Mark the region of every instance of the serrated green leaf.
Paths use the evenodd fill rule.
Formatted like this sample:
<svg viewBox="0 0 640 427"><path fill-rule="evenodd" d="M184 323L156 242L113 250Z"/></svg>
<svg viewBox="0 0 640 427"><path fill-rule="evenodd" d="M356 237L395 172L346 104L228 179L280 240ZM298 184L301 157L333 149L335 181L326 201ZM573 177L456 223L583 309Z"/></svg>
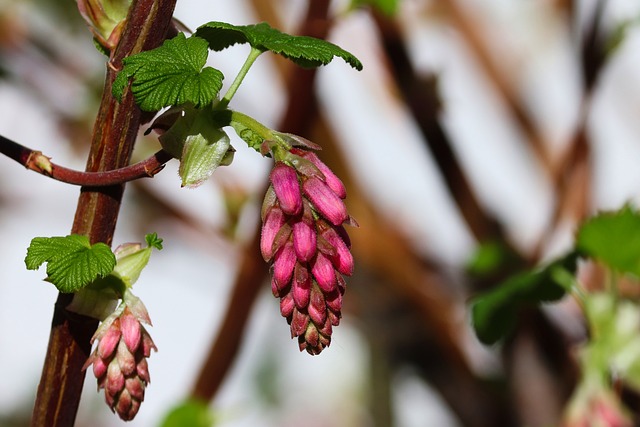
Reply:
<svg viewBox="0 0 640 427"><path fill-rule="evenodd" d="M493 344L508 335L516 324L518 311L522 308L528 306L534 306L540 303L555 301L563 297L566 291L564 286L556 280L556 269L564 269L572 273L575 272L577 255L572 253L542 269L522 273L509 278L493 289L473 299L471 303L471 309L473 325L479 340L486 344Z"/></svg>
<svg viewBox="0 0 640 427"><path fill-rule="evenodd" d="M211 67L204 67L208 56L207 42L197 37L186 38L183 33L179 33L175 38L165 41L161 47L125 58L123 62L124 66L114 81L112 92L117 99L121 99L129 79L133 79L131 86L136 102L143 111L157 111L168 106L190 104L198 107L210 104L215 100L222 86L223 74L218 70Z"/></svg>
<svg viewBox="0 0 640 427"><path fill-rule="evenodd" d="M181 427L185 426L196 427L213 427L215 419L210 409L207 404L196 400L189 400L182 403L170 411L162 422L161 427Z"/></svg>
<svg viewBox="0 0 640 427"><path fill-rule="evenodd" d="M640 214L629 205L616 212L602 213L590 219L581 226L578 232L576 246L581 253L601 261L614 270L623 273L630 273L640 277Z"/></svg>
<svg viewBox="0 0 640 427"><path fill-rule="evenodd" d="M219 51L238 43L242 44L247 43L253 47L262 51L269 51L283 56L303 67L316 67L330 63L334 57L339 57L355 69L359 70L363 68L362 64L355 56L332 43L316 38L305 36L296 36L283 33L264 22L254 25L238 26L222 22L213 21L199 27L194 35L205 39L209 44L209 48L215 51Z"/></svg>
<svg viewBox="0 0 640 427"><path fill-rule="evenodd" d="M25 262L28 269L37 270L43 263L47 262L47 280L54 284L59 291L66 293L73 293L83 288L99 277L103 277L112 272L116 262L115 257L110 248L105 243L98 243L91 245L87 237L78 235L72 235L64 237L38 237L33 239L27 251Z"/></svg>

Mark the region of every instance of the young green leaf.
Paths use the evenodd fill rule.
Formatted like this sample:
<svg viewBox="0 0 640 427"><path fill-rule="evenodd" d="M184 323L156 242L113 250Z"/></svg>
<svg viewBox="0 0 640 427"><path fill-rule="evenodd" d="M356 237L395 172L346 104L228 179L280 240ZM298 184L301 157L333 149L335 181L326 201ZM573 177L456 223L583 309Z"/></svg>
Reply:
<svg viewBox="0 0 640 427"><path fill-rule="evenodd" d="M192 104L197 107L204 106L212 103L218 94L222 86L223 74L218 70L211 67L204 67L208 54L207 43L200 38L194 37L186 38L183 33L179 33L175 38L165 41L161 47L137 54L124 59L122 71L118 74L113 84L113 95L120 100L129 80L133 79L131 86L136 102L143 111L157 111L168 106L177 105Z"/></svg>
<svg viewBox="0 0 640 427"><path fill-rule="evenodd" d="M599 260L618 272L625 273L630 273L640 277L640 214L630 206L626 206L619 211L615 212L602 213L590 219L581 226L578 232L576 247L581 253Z"/></svg>
<svg viewBox="0 0 640 427"><path fill-rule="evenodd" d="M305 36L296 36L283 33L264 22L254 25L238 26L222 22L213 21L199 27L194 35L205 39L209 44L209 48L215 51L219 51L238 43L242 44L246 43L261 51L269 51L283 56L303 67L316 67L330 63L334 57L340 57L351 66L359 71L363 68L362 64L355 56L332 43L316 38Z"/></svg>
<svg viewBox="0 0 640 427"><path fill-rule="evenodd" d="M163 248L163 239L158 237L157 233L153 232L155 233L150 233L146 235L145 236L145 240L149 248L154 248L158 250L162 250Z"/></svg>
<svg viewBox="0 0 640 427"><path fill-rule="evenodd" d="M47 262L47 280L54 284L60 292L73 293L83 288L98 278L103 277L111 273L116 263L116 259L109 246L103 243L98 243L91 245L87 237L79 235L71 235L64 237L37 237L32 240L27 252L25 262L27 269L34 270L38 269L43 263Z"/></svg>
<svg viewBox="0 0 640 427"><path fill-rule="evenodd" d="M572 253L540 270L522 273L509 278L493 289L473 299L471 305L473 325L479 340L486 344L494 344L511 332L516 323L519 310L526 306L534 306L542 302L549 302L558 300L565 294L566 290L564 286L556 280L556 273L558 269L564 269L572 273L575 272L577 255Z"/></svg>

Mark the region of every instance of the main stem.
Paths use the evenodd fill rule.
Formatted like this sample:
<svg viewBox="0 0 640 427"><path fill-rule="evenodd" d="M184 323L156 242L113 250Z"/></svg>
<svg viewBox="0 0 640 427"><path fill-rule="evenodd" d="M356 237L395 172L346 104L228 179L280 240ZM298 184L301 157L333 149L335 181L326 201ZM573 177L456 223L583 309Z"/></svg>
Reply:
<svg viewBox="0 0 640 427"><path fill-rule="evenodd" d="M117 69L121 68L124 57L159 46L165 37L171 21L176 0L133 0L121 39L112 56L107 72L102 100L94 128L92 142L86 169L90 172L106 171L128 165L140 122L140 111L136 106L131 93L127 89L120 103L111 96L111 88ZM55 304L49 343L35 403L31 425L35 427L70 427L74 425L84 379L83 366L90 352L90 339L97 326L97 320L69 312L65 308L71 301L73 295L60 293ZM124 189L124 184L100 188L82 187L71 232L88 236L92 243L99 242L111 243Z"/></svg>

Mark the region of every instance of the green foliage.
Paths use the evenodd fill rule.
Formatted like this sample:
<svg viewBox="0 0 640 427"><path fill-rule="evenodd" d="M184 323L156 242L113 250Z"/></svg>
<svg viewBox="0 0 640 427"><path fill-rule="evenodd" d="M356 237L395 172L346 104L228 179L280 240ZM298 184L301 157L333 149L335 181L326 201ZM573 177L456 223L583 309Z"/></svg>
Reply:
<svg viewBox="0 0 640 427"><path fill-rule="evenodd" d="M199 27L194 35L205 39L209 44L209 48L215 51L219 51L234 45L248 43L254 48L263 51L269 51L283 56L303 67L316 67L330 63L334 57L340 57L351 66L359 71L363 68L362 64L354 55L327 41L307 36L296 36L283 33L264 22L254 25L238 26L222 22L213 21Z"/></svg>
<svg viewBox="0 0 640 427"><path fill-rule="evenodd" d="M592 218L583 224L578 232L576 245L581 254L597 259L612 269L621 273L630 273L640 277L640 214L628 205L619 211L615 212L602 213Z"/></svg>
<svg viewBox="0 0 640 427"><path fill-rule="evenodd" d="M517 321L517 315L522 308L529 306L535 306L540 303L555 301L561 298L567 290L562 280L558 280L559 272L566 271L573 273L576 268L577 255L572 253L539 270L526 272L510 277L493 289L475 298L472 302L472 320L478 338L485 344L494 344L511 332Z"/></svg>
<svg viewBox="0 0 640 427"><path fill-rule="evenodd" d="M175 38L165 41L161 47L124 58L124 66L122 70L117 76L113 86L113 94L116 98L121 99L129 79L133 78L131 88L137 104L145 111L157 111L167 106L191 104L197 107L205 106L213 102L221 89L224 76L219 70L209 67L204 67L208 56L207 42L197 37L186 38L184 34L180 33Z"/></svg>
<svg viewBox="0 0 640 427"><path fill-rule="evenodd" d="M196 400L188 400L170 411L162 423L160 427L181 427L185 426L194 427L209 427L213 426L215 420L207 404Z"/></svg>
<svg viewBox="0 0 640 427"><path fill-rule="evenodd" d="M47 262L47 280L54 284L59 291L67 293L73 293L83 288L98 278L103 277L111 273L116 263L116 259L109 246L103 243L98 243L91 245L87 237L79 235L70 235L65 237L37 237L32 240L27 252L25 262L27 269L34 270L38 269L43 263Z"/></svg>
<svg viewBox="0 0 640 427"><path fill-rule="evenodd" d="M373 7L377 9L381 12L388 16L394 16L397 12L399 0L352 0L351 7L356 8L361 7L367 5Z"/></svg>

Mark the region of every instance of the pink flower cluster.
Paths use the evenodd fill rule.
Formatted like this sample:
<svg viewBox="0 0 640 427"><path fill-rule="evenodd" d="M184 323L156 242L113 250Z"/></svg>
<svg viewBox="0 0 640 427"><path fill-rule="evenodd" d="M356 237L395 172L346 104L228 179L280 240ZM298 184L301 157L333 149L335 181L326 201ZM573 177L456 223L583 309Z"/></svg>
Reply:
<svg viewBox="0 0 640 427"><path fill-rule="evenodd" d="M150 381L147 360L152 349L157 350L150 336L140 321L150 324L149 317L143 305L139 303L132 311L127 305L121 313L117 312L105 319L92 338L92 343L98 339L98 345L85 364L85 370L93 363L93 371L98 383L98 390L105 389L105 401L113 411L117 412L120 418L126 421L132 420L136 415L143 400L146 386Z"/></svg>
<svg viewBox="0 0 640 427"><path fill-rule="evenodd" d="M341 316L342 298L345 291L345 281L342 275L350 276L353 272L354 263L350 248L350 241L342 224L355 224L348 214L343 200L346 196L345 187L338 177L312 152L293 147L284 161L277 161L270 175L271 184L264 199L262 214L261 252L265 260L272 263L272 292L280 301L281 314L290 324L292 337L298 337L300 349L313 355L318 354L330 343L333 327L339 324Z"/></svg>

